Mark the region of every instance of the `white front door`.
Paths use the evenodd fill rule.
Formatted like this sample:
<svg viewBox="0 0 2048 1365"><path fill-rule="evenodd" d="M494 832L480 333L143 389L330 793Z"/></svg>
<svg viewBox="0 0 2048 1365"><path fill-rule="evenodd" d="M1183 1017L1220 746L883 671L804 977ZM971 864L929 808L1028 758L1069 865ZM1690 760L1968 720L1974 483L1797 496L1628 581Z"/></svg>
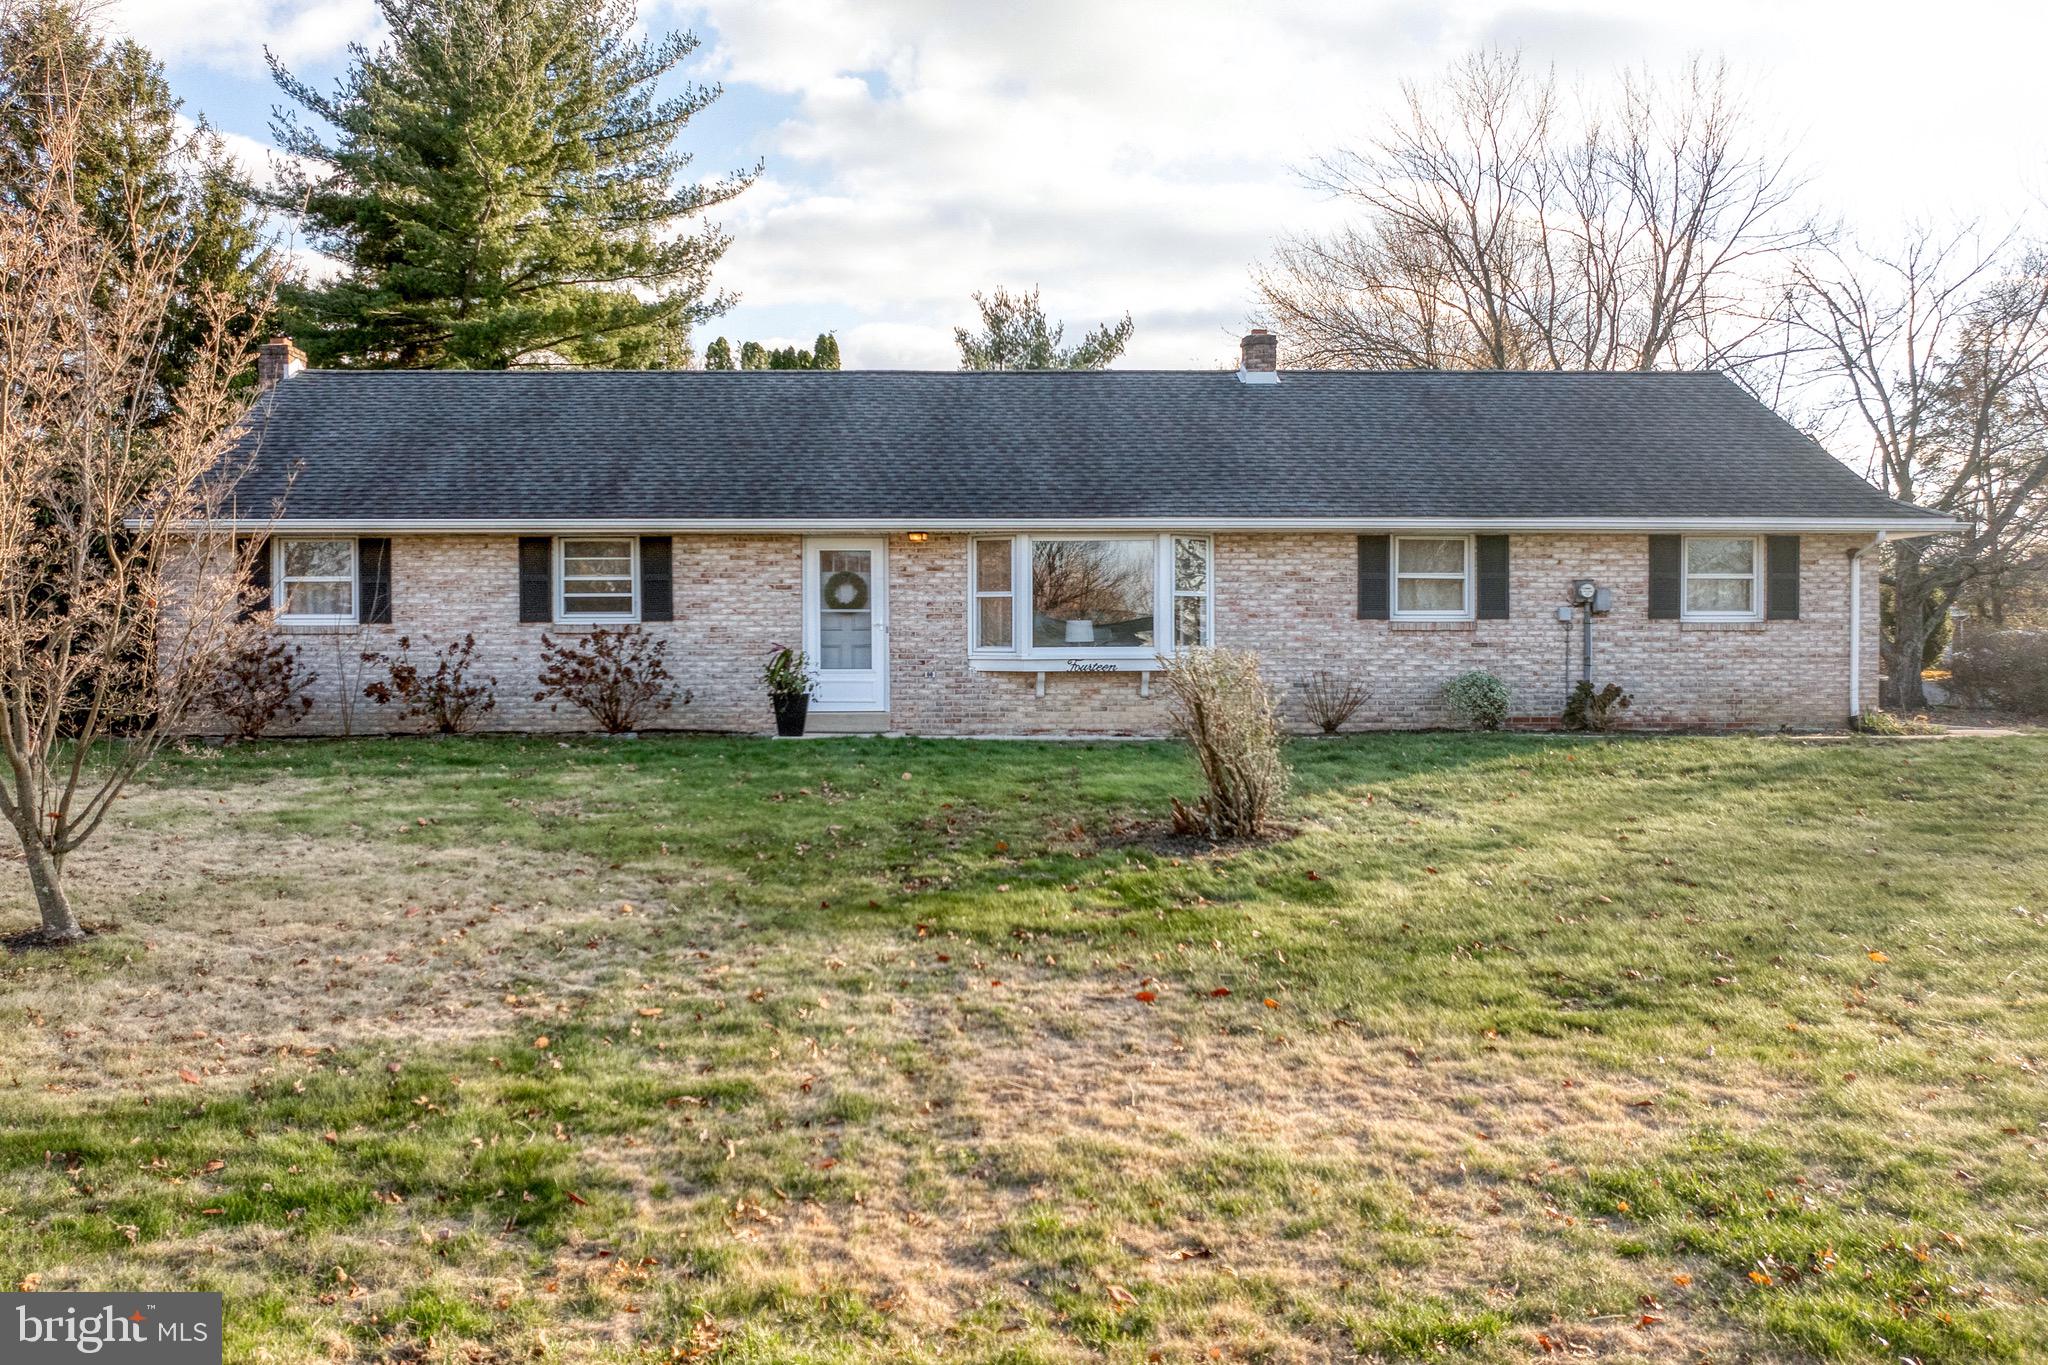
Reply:
<svg viewBox="0 0 2048 1365"><path fill-rule="evenodd" d="M821 711L886 711L888 707L887 584L884 540L831 538L806 541L804 566L805 650L813 663L817 684L811 708Z"/></svg>

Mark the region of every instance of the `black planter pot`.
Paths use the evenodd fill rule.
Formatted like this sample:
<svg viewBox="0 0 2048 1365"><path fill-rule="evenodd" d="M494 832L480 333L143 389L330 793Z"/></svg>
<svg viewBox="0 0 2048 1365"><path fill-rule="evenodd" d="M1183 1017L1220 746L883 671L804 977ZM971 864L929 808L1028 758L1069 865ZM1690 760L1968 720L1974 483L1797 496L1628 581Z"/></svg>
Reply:
<svg viewBox="0 0 2048 1365"><path fill-rule="evenodd" d="M809 698L805 695L771 697L778 737L800 737L804 732L808 710Z"/></svg>

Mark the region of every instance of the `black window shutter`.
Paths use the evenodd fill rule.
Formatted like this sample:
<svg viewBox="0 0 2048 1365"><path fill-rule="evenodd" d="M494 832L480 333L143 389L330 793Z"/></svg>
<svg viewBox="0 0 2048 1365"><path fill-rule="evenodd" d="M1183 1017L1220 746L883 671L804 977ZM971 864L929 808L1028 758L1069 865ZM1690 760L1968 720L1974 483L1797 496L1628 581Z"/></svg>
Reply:
<svg viewBox="0 0 2048 1365"><path fill-rule="evenodd" d="M1766 618L1772 620L1798 620L1800 613L1800 537L1795 535L1766 536Z"/></svg>
<svg viewBox="0 0 2048 1365"><path fill-rule="evenodd" d="M553 542L548 536L520 537L518 543L519 590L520 621L546 623L553 621Z"/></svg>
<svg viewBox="0 0 2048 1365"><path fill-rule="evenodd" d="M1476 537L1477 595L1477 619L1509 619L1509 537L1505 535L1481 535Z"/></svg>
<svg viewBox="0 0 2048 1365"><path fill-rule="evenodd" d="M387 537L361 537L357 543L357 568L360 611L359 621L364 624L390 624L392 620L391 585L391 540Z"/></svg>
<svg viewBox="0 0 2048 1365"><path fill-rule="evenodd" d="M1362 620L1387 620L1390 614L1390 537L1386 535L1362 535L1357 538L1357 617Z"/></svg>
<svg viewBox="0 0 2048 1365"><path fill-rule="evenodd" d="M640 538L639 553L640 585L640 616L642 621L665 622L673 620L672 568L673 537L668 536L645 536Z"/></svg>
<svg viewBox="0 0 2048 1365"><path fill-rule="evenodd" d="M240 619L244 621L252 619L260 613L273 610L273 590L271 568L271 544L267 537L254 539L254 551L249 563L248 576L249 586L254 590L241 609ZM238 553L250 546L250 537L237 540Z"/></svg>
<svg viewBox="0 0 2048 1365"><path fill-rule="evenodd" d="M1649 586L1647 615L1649 619L1677 619L1681 616L1682 600L1681 556L1683 539L1677 535L1652 535L1648 537Z"/></svg>

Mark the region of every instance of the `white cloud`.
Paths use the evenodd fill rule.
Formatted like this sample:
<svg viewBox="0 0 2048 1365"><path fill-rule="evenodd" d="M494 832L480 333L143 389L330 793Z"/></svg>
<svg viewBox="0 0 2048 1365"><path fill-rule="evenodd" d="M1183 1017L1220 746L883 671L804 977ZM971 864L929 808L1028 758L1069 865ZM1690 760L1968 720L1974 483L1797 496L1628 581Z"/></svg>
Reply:
<svg viewBox="0 0 2048 1365"><path fill-rule="evenodd" d="M1567 77L1604 75L1623 63L1667 67L1691 52L1724 53L1750 78L1769 119L1816 171L1815 206L1888 228L1899 218L1962 214L2004 221L2048 187L2048 141L2034 109L2048 10L1981 0L1947 0L1937 24L1907 0L1739 0L1647 7L1638 0L1397 0L1373 5L1342 0L1054 0L968 5L952 0L643 0L650 27L690 26L707 40L697 64L736 97L727 108L789 109L771 125L721 131L768 161L763 181L716 215L736 239L718 277L744 304L714 329L734 338L805 337L836 327L850 365L952 365L951 326L971 320L974 289L1041 284L1050 311L1077 332L1131 310L1138 328L1126 365L1224 364L1253 305L1249 271L1282 232L1330 222L1337 210L1300 185L1292 170L1316 154L1368 133L1405 78L1426 78L1479 43L1517 44ZM373 0L117 0L114 17L165 57L260 89L266 43L296 70L332 63L348 41L375 41L379 21Z"/></svg>
<svg viewBox="0 0 2048 1365"><path fill-rule="evenodd" d="M2013 187L2042 158L2023 55L2039 47L2011 30L2040 20L1966 1L1927 43L1929 26L1864 3L1788 6L1773 0L1649 10L1632 0L1569 4L1350 4L1045 0L1027 5L962 5L934 0L711 0L680 14L710 38L709 59L720 78L794 97L796 113L764 139L768 178L726 212L736 240L720 275L746 299L725 330L742 334L753 316L792 328L795 309L842 328L848 364L951 365L950 325L970 319L973 289L1041 283L1051 310L1078 330L1131 309L1139 326L1125 364L1204 365L1225 362L1252 303L1248 272L1281 232L1328 222L1335 209L1301 187L1292 170L1318 152L1367 131L1405 78L1426 77L1477 43L1518 44L1568 78L1631 64L1670 65L1691 52L1725 50L1755 86L1768 118L1818 171L1816 201L1868 219L1898 215L1908 192L1924 214L1966 205L2002 213L2018 206ZM1982 50L1995 18L2000 51Z"/></svg>
<svg viewBox="0 0 2048 1365"><path fill-rule="evenodd" d="M333 59L352 41L370 41L382 28L374 0L114 0L107 17L166 62L202 64L241 75L259 77L264 73L263 53L266 46L292 67Z"/></svg>

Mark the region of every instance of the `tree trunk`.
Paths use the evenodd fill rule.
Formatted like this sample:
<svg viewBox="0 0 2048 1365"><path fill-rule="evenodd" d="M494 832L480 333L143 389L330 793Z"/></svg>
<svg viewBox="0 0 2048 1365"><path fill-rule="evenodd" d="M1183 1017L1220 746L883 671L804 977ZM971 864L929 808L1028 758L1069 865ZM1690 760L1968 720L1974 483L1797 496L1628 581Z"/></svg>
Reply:
<svg viewBox="0 0 2048 1365"><path fill-rule="evenodd" d="M85 936L61 883L61 865L37 841L25 841L26 862L40 912L43 938L50 943L73 943L82 940Z"/></svg>
<svg viewBox="0 0 2048 1365"><path fill-rule="evenodd" d="M1923 710L1927 705L1922 683L1922 658L1928 632L1926 621L1930 586L1921 572L1919 545L1909 541L1900 545L1895 567L1894 605L1892 638L1884 643L1894 708L1909 712Z"/></svg>

